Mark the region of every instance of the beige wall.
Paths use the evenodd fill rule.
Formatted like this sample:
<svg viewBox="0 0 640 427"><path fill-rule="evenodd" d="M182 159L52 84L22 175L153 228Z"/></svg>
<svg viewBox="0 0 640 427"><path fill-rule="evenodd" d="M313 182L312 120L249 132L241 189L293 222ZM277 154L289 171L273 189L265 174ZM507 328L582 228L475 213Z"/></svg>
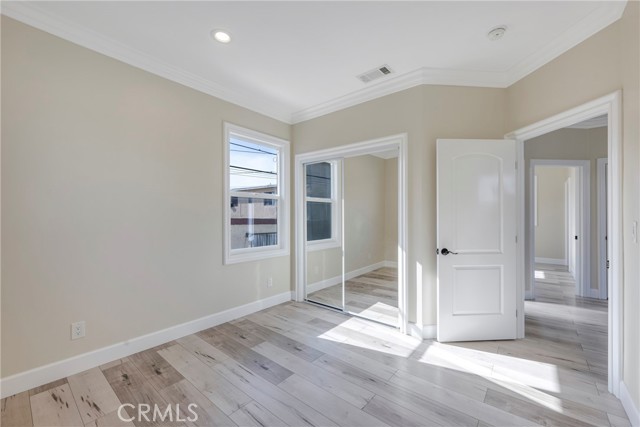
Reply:
<svg viewBox="0 0 640 427"><path fill-rule="evenodd" d="M562 260L566 263L566 232L565 221L565 183L570 175L570 169L565 167L539 167L534 171L537 178L537 214L538 220L535 229L535 257Z"/></svg>
<svg viewBox="0 0 640 427"><path fill-rule="evenodd" d="M326 280L331 280L333 283L338 277L342 275L342 249L340 247L318 250L311 250L307 251L306 281L307 285L317 285ZM314 287L306 290L310 293L319 290Z"/></svg>
<svg viewBox="0 0 640 427"><path fill-rule="evenodd" d="M385 238L386 234L387 216L389 204L394 202L387 199L388 184L387 179L387 162L392 161L369 155L344 159L344 216L345 268L347 273L384 261L387 242ZM307 254L307 283L312 284L325 280L341 276L342 271L341 247L323 250L310 250ZM397 194L397 178L395 194Z"/></svg>
<svg viewBox="0 0 640 427"><path fill-rule="evenodd" d="M406 132L409 140L408 155L409 192L408 227L410 231L408 248L410 319L426 325L436 324L436 262L435 253L436 245L435 232L436 138L501 138L504 132L505 91L500 89L438 86L419 86L302 123L293 126L294 151L298 154Z"/></svg>
<svg viewBox="0 0 640 427"><path fill-rule="evenodd" d="M344 159L344 214L345 266L347 273L379 262L384 261L385 205L385 160L371 155L360 156Z"/></svg>
<svg viewBox="0 0 640 427"><path fill-rule="evenodd" d="M507 129L511 131L566 110L619 89L623 90L623 231L624 259L616 261L623 263L623 283L624 315L623 321L624 347L623 379L636 406L640 407L640 331L640 312L637 308L640 304L639 246L631 238L632 222L639 219L640 188L638 179L640 158L640 127L638 118L640 114L639 80L640 70L640 4L636 1L629 1L621 20L611 25L518 82L507 90L508 104Z"/></svg>
<svg viewBox="0 0 640 427"><path fill-rule="evenodd" d="M385 160L385 209L384 232L384 258L386 261L397 262L398 246L398 158L394 158Z"/></svg>
<svg viewBox="0 0 640 427"><path fill-rule="evenodd" d="M222 266L222 208L223 120L288 139L290 126L179 85L52 36L2 16L2 341L2 378L23 371L290 290L289 256L228 266ZM70 342L70 322L86 320L87 336ZM273 288L266 288L268 278L273 277Z"/></svg>
<svg viewBox="0 0 640 427"><path fill-rule="evenodd" d="M576 129L568 128L549 133L525 142L525 170L529 170L531 159L584 160L590 160L590 206L591 231L590 238L591 246L590 250L591 262L591 281L590 288L599 289L598 259L597 194L597 158L607 158L607 127L591 129ZM528 204L529 178L527 173L526 180L526 206L528 212Z"/></svg>

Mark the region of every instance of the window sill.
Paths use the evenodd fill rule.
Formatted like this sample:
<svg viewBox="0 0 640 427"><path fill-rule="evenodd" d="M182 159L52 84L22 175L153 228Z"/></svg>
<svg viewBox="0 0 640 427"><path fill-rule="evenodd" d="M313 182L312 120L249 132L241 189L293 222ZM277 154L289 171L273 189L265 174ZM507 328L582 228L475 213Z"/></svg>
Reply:
<svg viewBox="0 0 640 427"><path fill-rule="evenodd" d="M277 257L288 256L289 254L289 250L284 248L277 249L257 251L250 251L237 253L225 254L224 265L238 264L238 263L258 261L264 260Z"/></svg>
<svg viewBox="0 0 640 427"><path fill-rule="evenodd" d="M337 248L341 248L341 242L335 239L329 239L327 240L317 241L311 242L307 242L306 249L310 252L330 249Z"/></svg>

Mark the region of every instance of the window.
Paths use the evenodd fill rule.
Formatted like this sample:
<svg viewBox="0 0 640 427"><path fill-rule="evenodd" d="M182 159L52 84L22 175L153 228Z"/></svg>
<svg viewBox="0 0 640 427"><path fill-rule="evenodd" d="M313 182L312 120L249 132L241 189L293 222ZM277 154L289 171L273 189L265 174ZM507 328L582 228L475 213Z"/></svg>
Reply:
<svg viewBox="0 0 640 427"><path fill-rule="evenodd" d="M224 224L225 234L224 263L227 264L260 259L288 254L288 193L287 189L289 164L288 162L289 142L277 138L226 123L225 128L225 182L224 203L225 209Z"/></svg>
<svg viewBox="0 0 640 427"><path fill-rule="evenodd" d="M338 169L340 165L339 161L310 163L305 166L305 183L306 189L305 193L307 246L311 250L317 250L340 246L341 227L340 196L339 174Z"/></svg>

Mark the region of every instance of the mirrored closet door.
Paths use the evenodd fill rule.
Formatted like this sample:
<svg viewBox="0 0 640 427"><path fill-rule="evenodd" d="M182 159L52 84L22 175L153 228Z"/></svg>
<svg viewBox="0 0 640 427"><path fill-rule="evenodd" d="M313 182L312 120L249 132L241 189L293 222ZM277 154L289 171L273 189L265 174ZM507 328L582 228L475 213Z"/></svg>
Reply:
<svg viewBox="0 0 640 427"><path fill-rule="evenodd" d="M345 269L345 311L358 316L393 326L399 326L397 266L398 229L397 210L397 150L394 151L350 157L343 159L343 208L344 214L343 233Z"/></svg>
<svg viewBox="0 0 640 427"><path fill-rule="evenodd" d="M319 160L303 164L304 191L305 245L305 300L396 327L399 325L397 255L398 251L398 149L365 154L360 154L337 159Z"/></svg>

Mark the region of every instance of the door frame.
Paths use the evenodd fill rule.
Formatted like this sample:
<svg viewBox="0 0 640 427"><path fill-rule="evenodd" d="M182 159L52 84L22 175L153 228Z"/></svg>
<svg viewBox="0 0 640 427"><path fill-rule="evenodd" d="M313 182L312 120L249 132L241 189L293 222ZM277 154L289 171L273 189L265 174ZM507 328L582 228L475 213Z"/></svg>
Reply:
<svg viewBox="0 0 640 427"><path fill-rule="evenodd" d="M623 91L619 90L607 95L509 133L504 137L516 139L517 155L519 164L524 164L524 141L571 125L585 120L607 114L608 118L608 156L609 162L607 190L608 194L607 208L609 213L607 221L608 239L607 246L609 251L610 267L608 271L608 295L609 299L608 322L608 391L619 397L622 362L622 332L623 310L621 294L623 253L622 230L622 109L621 101ZM525 241L524 168L518 168L518 203L519 209L518 233ZM518 302L524 313L524 296L526 277L525 269L530 268L525 257L524 245L518 245L519 279L520 284ZM524 315L518 318L518 337L524 338Z"/></svg>
<svg viewBox="0 0 640 427"><path fill-rule="evenodd" d="M578 171L575 184L577 201L576 205L579 209L578 218L579 240L576 267L575 287L576 295L584 297L591 297L590 281L591 269L590 257L591 251L591 235L590 200L591 196L590 185L591 181L590 174L591 161L587 160L581 160L531 159L529 171L529 237L529 263L531 267L529 275L529 292L525 291L525 299L535 299L535 227L532 219L534 215L533 190L533 179L536 167L565 167L574 168ZM568 260L568 247L565 247L565 260ZM565 230L567 235L569 230Z"/></svg>
<svg viewBox="0 0 640 427"><path fill-rule="evenodd" d="M575 178L573 181L570 176L564 183L565 199L565 230L569 230L572 223L575 219L575 215L571 219L571 209L572 205L575 204L575 200L571 201L571 197L572 193L575 193ZM569 237L568 234L565 238L565 257L568 269L571 274L575 274L575 254L570 247ZM535 294L535 279L532 283L534 288L531 292L531 300ZM527 297L525 294L525 300Z"/></svg>
<svg viewBox="0 0 640 427"><path fill-rule="evenodd" d="M380 138L296 155L295 160L295 200L296 270L295 300L300 302L304 301L304 286L306 278L306 237L304 197L304 164L328 159L345 158L382 152L397 149L398 153L398 294L399 326L400 332L405 334L409 333L408 316L408 278L407 271L408 232L407 228L408 218L408 137L405 133Z"/></svg>
<svg viewBox="0 0 640 427"><path fill-rule="evenodd" d="M607 299L608 291L606 257L607 253L606 249L607 241L607 187L606 174L608 162L608 158L597 158L597 217L598 239L598 281L599 299Z"/></svg>

